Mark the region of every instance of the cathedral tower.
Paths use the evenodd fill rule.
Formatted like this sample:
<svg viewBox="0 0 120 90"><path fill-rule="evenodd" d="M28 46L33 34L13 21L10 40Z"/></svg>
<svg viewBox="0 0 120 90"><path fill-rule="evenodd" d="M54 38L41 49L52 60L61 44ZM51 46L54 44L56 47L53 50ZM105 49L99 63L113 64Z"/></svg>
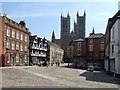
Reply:
<svg viewBox="0 0 120 90"><path fill-rule="evenodd" d="M84 39L85 38L85 34L86 32L85 31L86 27L85 29L86 25L85 22L86 24L85 19L86 21L86 15L85 10L83 16L79 16L79 13L77 11L77 21L78 22L74 23L74 29L76 36L77 39L81 38Z"/></svg>
<svg viewBox="0 0 120 90"><path fill-rule="evenodd" d="M61 13L61 40L64 42L68 43L70 39L70 17L68 12L67 17L63 17Z"/></svg>

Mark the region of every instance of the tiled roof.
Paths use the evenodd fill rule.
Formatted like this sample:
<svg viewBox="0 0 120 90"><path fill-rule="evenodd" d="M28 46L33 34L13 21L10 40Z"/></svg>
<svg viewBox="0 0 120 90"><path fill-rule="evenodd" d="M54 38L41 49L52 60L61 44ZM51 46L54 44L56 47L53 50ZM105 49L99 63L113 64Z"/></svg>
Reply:
<svg viewBox="0 0 120 90"><path fill-rule="evenodd" d="M101 38L105 35L101 33L95 33L97 34L93 34L90 36L86 38Z"/></svg>
<svg viewBox="0 0 120 90"><path fill-rule="evenodd" d="M61 48L59 45L49 41L48 39L47 42L47 43L52 46L59 48Z"/></svg>

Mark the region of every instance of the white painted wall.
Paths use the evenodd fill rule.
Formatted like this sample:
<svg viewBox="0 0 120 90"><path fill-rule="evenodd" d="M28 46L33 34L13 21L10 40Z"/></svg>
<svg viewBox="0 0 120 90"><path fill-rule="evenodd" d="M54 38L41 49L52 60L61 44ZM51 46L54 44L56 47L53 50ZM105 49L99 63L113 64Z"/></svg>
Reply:
<svg viewBox="0 0 120 90"><path fill-rule="evenodd" d="M118 67L115 68L118 68L118 74L120 74L120 19L118 19Z"/></svg>
<svg viewBox="0 0 120 90"><path fill-rule="evenodd" d="M120 54L118 54L118 52L120 49L120 45L117 44L120 44L119 39L120 41L120 20L118 19L113 26L110 31L111 35L110 46L110 59L111 59L115 58L115 62L113 61L111 61L110 66L111 64L110 68L111 70L109 71L114 72L115 70L115 73L120 74ZM112 45L114 45L114 52L112 55ZM114 38L112 38L113 34L113 28L114 30Z"/></svg>

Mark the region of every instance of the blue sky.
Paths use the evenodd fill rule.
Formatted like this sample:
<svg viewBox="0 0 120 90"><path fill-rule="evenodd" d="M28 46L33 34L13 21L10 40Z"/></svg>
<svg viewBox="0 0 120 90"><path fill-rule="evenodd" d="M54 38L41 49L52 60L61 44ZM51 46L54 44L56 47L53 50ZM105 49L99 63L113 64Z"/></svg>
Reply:
<svg viewBox="0 0 120 90"><path fill-rule="evenodd" d="M46 39L51 40L52 31L54 30L55 32L56 38L60 38L60 18L61 12L65 17L69 11L69 13L71 18L71 30L75 29L73 27L74 20L76 20L76 14L78 10L79 14L79 15L83 15L84 11L86 11L86 37L92 32L93 26L94 28L96 33L105 33L105 30L107 23L108 18L112 17L118 10L118 2L2 2L2 13L6 13L9 18L12 19L17 22L24 20L25 21L27 26L32 34L37 34L38 36L48 38Z"/></svg>

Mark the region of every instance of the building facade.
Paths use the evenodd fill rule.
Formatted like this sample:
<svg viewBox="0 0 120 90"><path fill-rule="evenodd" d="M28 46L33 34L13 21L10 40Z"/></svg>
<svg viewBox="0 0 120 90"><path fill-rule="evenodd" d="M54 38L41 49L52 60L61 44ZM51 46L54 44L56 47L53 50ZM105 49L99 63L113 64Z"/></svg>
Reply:
<svg viewBox="0 0 120 90"><path fill-rule="evenodd" d="M73 43L73 55L75 68L85 68L86 64L86 44L85 40L84 40L80 38L81 39L74 40Z"/></svg>
<svg viewBox="0 0 120 90"><path fill-rule="evenodd" d="M117 76L120 77L120 40L119 42L120 38L120 29L119 31L120 25L120 16L119 18L120 14L120 10L111 18L109 18L106 30L106 50L105 48L106 52L105 50L106 54L105 53L106 57L108 56L107 60L106 58L105 61L105 70L109 72L109 73L115 75L113 76ZM107 53L108 51L109 49L109 53ZM109 43L108 41L109 39Z"/></svg>
<svg viewBox="0 0 120 90"><path fill-rule="evenodd" d="M53 64L58 64L58 65L63 61L63 57L64 53L63 49L60 49L62 48L58 45L52 42L48 41L47 40L48 48L47 59L49 62L50 66L53 66Z"/></svg>
<svg viewBox="0 0 120 90"><path fill-rule="evenodd" d="M43 39L39 37L36 35L31 35L33 36L29 36L29 57L30 63L28 64L33 65L35 64L40 65L46 65L47 61L47 43L45 38L43 38Z"/></svg>
<svg viewBox="0 0 120 90"><path fill-rule="evenodd" d="M28 50L29 44L29 37L30 33L28 28L26 28L25 23L24 21L20 21L20 23L18 23L12 20L5 16L0 16L0 44L1 42L0 46L1 50L0 48L0 61L2 62L2 66L7 66L22 65L28 65L29 63L29 48Z"/></svg>
<svg viewBox="0 0 120 90"><path fill-rule="evenodd" d="M104 67L104 53L105 43L104 42L105 38L104 34L100 33L97 33L95 34L93 29L93 33L91 33L89 37L86 38L86 46L87 44L86 48L87 47L86 51L87 55L86 54L87 60L86 58L87 64L87 66L93 65L95 68L96 69L102 70Z"/></svg>

